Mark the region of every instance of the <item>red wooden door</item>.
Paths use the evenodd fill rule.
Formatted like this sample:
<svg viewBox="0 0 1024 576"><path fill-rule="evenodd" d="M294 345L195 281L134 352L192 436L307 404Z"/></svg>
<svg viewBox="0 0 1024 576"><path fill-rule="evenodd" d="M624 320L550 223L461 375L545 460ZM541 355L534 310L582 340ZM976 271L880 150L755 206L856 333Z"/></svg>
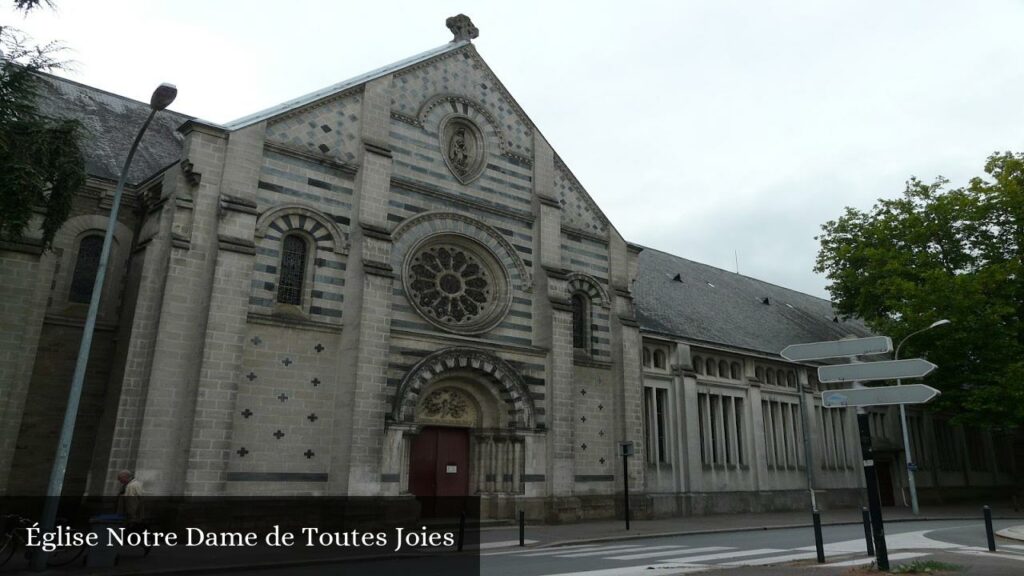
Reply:
<svg viewBox="0 0 1024 576"><path fill-rule="evenodd" d="M469 491L469 437L467 428L425 427L413 441L410 454L410 465L409 488L414 495L424 497L438 497L467 496Z"/></svg>

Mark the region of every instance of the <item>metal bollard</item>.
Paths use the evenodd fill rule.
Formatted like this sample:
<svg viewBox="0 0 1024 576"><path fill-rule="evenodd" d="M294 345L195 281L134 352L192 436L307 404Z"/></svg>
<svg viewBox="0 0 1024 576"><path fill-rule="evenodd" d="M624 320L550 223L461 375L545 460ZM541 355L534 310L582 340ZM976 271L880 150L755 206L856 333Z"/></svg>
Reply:
<svg viewBox="0 0 1024 576"><path fill-rule="evenodd" d="M823 547L823 542L821 525L820 512L815 508L812 513L813 519L815 542L818 563L826 563Z"/></svg>
<svg viewBox="0 0 1024 576"><path fill-rule="evenodd" d="M524 548L525 544L525 512L521 510L519 512L519 546Z"/></svg>
<svg viewBox="0 0 1024 576"><path fill-rule="evenodd" d="M460 553L463 549L464 543L464 538L466 519L466 515L464 511L460 515L457 549Z"/></svg>
<svg viewBox="0 0 1024 576"><path fill-rule="evenodd" d="M983 509L988 548L990 552L995 552L996 548L993 529L991 510L989 506L985 505Z"/></svg>
<svg viewBox="0 0 1024 576"><path fill-rule="evenodd" d="M870 513L866 507L862 509L862 515L867 552L868 556L874 556L875 554L871 529Z"/></svg>

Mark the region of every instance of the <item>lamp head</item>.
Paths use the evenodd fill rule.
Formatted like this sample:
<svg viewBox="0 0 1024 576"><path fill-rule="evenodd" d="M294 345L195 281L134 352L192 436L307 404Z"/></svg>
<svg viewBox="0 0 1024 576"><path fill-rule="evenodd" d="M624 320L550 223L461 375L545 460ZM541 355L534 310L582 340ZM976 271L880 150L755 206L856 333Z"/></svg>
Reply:
<svg viewBox="0 0 1024 576"><path fill-rule="evenodd" d="M951 321L947 319L942 319L932 323L929 327L929 329L951 324Z"/></svg>
<svg viewBox="0 0 1024 576"><path fill-rule="evenodd" d="M150 105L151 109L158 111L166 109L174 100L177 94L177 89L173 84L163 83L154 90L151 98Z"/></svg>

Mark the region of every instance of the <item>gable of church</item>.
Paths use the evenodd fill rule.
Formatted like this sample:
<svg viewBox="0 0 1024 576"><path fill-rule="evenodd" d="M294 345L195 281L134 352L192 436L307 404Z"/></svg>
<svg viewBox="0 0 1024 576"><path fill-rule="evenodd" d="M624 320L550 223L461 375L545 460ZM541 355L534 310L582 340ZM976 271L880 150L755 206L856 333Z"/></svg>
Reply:
<svg viewBox="0 0 1024 576"><path fill-rule="evenodd" d="M312 154L329 156L345 162L354 163L357 157L359 132L358 127L361 110L362 95L359 87L273 119L268 124L266 131L266 139L271 142L308 152Z"/></svg>
<svg viewBox="0 0 1024 576"><path fill-rule="evenodd" d="M595 203L561 160L556 157L555 168L555 189L559 202L562 207L562 222L569 227L581 231L601 236L607 234L608 222Z"/></svg>

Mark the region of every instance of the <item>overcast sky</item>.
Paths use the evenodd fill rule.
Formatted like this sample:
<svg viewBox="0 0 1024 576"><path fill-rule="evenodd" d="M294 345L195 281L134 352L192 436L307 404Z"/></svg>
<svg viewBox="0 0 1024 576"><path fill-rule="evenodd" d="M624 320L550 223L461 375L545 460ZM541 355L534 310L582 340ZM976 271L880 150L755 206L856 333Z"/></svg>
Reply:
<svg viewBox="0 0 1024 576"><path fill-rule="evenodd" d="M57 11L39 10L22 19L4 2L0 23L16 25L39 41L62 40L76 63L71 79L144 101L159 82L170 81L180 88L174 110L223 123L447 42L446 17L465 11L480 30L477 49L627 240L734 271L736 253L742 274L825 297L825 279L812 272L820 224L839 215L845 205L868 209L877 198L897 196L910 174L929 181L940 173L959 186L981 171L985 158L995 150L1024 151L1024 1L964 1L734 2L719 0L674 2L430 1L390 2L57 0Z"/></svg>

